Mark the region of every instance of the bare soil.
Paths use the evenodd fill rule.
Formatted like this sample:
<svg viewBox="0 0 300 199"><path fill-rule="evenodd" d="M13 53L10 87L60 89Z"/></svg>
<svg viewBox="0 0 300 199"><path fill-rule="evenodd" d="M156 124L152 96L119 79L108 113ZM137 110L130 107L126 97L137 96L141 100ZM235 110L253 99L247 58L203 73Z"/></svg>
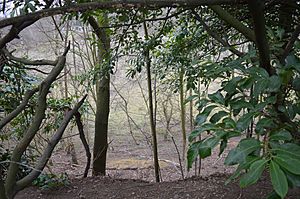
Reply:
<svg viewBox="0 0 300 199"><path fill-rule="evenodd" d="M77 151L79 161L79 165L75 165L71 163L71 159L66 153L61 150L57 151L51 161L55 166L52 171L59 173L66 172L70 178L70 183L66 186L48 190L43 190L37 187L30 187L20 192L16 197L18 199L33 199L37 198L44 199L58 199L79 198L83 199L132 198L162 198L166 199L170 198L177 199L183 198L220 199L255 199L266 198L268 194L272 191L272 187L270 183L269 176L264 175L258 183L245 189L240 188L237 181L229 184L225 186L225 182L234 170L234 168L224 167L223 162L225 156L228 151L221 157L217 156L218 151L216 150L212 157L204 160L201 177L192 176L194 171L185 172L186 179L182 180L176 151L171 141L160 141L160 164L163 183L153 183L154 177L151 156L151 150L142 141L136 146L129 137L123 137L119 135L119 141L111 145L108 155L108 168L106 177L90 177L81 179L85 160L83 151ZM300 199L300 189L290 190L287 199ZM231 149L237 142L237 140L229 143Z"/></svg>
<svg viewBox="0 0 300 199"><path fill-rule="evenodd" d="M74 179L69 186L63 187L56 189L44 191L34 187L29 188L17 195L16 199L31 199L35 198L48 199L66 199L70 198L93 199L106 199L111 198L115 199L134 198L161 198L186 199L190 198L213 199L255 199L266 198L272 189L267 177L263 177L258 184L249 187L245 189L240 189L237 182L231 183L225 186L224 183L228 176L223 174L215 174L205 178L195 177L184 180L170 182L152 183L139 180L119 179L115 179L108 177L91 177L84 179ZM289 192L287 199L300 199L300 189L294 189Z"/></svg>

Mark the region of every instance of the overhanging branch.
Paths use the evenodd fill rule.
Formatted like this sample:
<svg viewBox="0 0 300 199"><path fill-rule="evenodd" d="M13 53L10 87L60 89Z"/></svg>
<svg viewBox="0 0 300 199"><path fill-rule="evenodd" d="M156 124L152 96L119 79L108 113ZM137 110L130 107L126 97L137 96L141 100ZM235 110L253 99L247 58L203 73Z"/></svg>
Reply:
<svg viewBox="0 0 300 199"><path fill-rule="evenodd" d="M234 54L240 57L244 55L244 53L238 50L231 46L230 45L227 41L223 40L220 35L209 28L209 27L203 20L198 13L196 13L193 9L192 12L196 20L200 22L200 23L204 28L209 35L215 39L225 47L227 47L229 51L230 51Z"/></svg>
<svg viewBox="0 0 300 199"><path fill-rule="evenodd" d="M209 6L219 17L231 26L241 33L248 39L252 41L255 41L255 35L253 31L249 28L247 27L243 24L237 19L221 7L222 6L216 5L212 5L214 6Z"/></svg>
<svg viewBox="0 0 300 199"><path fill-rule="evenodd" d="M76 4L73 4L69 6L58 7L54 8L46 9L25 15L9 18L0 21L0 28L15 24L21 21L33 20L37 20L46 17L62 14L76 12L82 12L95 10L100 9L127 9L138 8L157 9L165 7L180 7L193 8L199 6L207 5L238 4L245 4L247 0L187 0L144 0L114 0L116 1L96 2L92 2Z"/></svg>
<svg viewBox="0 0 300 199"><path fill-rule="evenodd" d="M55 66L57 64L57 60L54 61L50 60L43 60L45 59L39 60L30 60L23 58L16 57L9 52L8 50L4 49L2 49L2 50L8 59L9 60L10 60L21 63L27 65L37 66L42 65L50 65Z"/></svg>
<svg viewBox="0 0 300 199"><path fill-rule="evenodd" d="M260 67L264 68L269 74L270 75L274 74L274 71L270 64L270 53L268 40L266 32L266 27L264 13L264 7L265 1L263 0L248 0L249 4L249 8L253 18L255 36L255 40L256 44L259 54Z"/></svg>

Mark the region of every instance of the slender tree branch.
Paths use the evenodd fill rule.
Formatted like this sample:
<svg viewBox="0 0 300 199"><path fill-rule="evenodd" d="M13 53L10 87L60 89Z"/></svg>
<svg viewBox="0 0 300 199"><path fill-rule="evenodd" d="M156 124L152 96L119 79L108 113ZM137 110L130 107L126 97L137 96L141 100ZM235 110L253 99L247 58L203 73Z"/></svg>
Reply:
<svg viewBox="0 0 300 199"><path fill-rule="evenodd" d="M230 51L236 55L240 57L244 55L244 53L240 51L239 51L233 47L231 46L230 45L227 41L223 40L220 35L209 28L209 27L203 20L198 13L196 13L193 9L192 12L196 20L199 21L204 28L210 36L211 36L215 39L225 47L227 47L229 51Z"/></svg>
<svg viewBox="0 0 300 199"><path fill-rule="evenodd" d="M0 121L0 130L8 123L13 119L21 112L25 109L27 104L28 104L29 100L39 89L40 88L34 88L36 89L29 90L26 92L23 100L21 103L15 110L10 113L4 118Z"/></svg>
<svg viewBox="0 0 300 199"><path fill-rule="evenodd" d="M66 56L60 56L58 59L57 65L52 69L50 73L42 82L39 87L39 91L36 108L35 107L35 112L32 123L24 133L23 137L16 146L12 153L11 161L12 162L9 167L5 184L5 188L9 198L15 194L16 176L19 166L13 162L19 162L23 154L38 131L43 120L45 116L45 112L47 107L46 100L50 88L52 84L65 66ZM68 52L69 46L64 53Z"/></svg>
<svg viewBox="0 0 300 199"><path fill-rule="evenodd" d="M89 146L85 137L84 131L83 129L83 125L81 119L81 115L79 111L77 111L74 116L75 116L76 123L78 128L80 138L84 147L86 153L87 159L86 167L84 172L84 176L83 176L84 178L88 176L88 172L90 168L91 160L91 153L89 147Z"/></svg>
<svg viewBox="0 0 300 199"><path fill-rule="evenodd" d="M209 6L219 17L230 25L245 36L248 39L252 41L255 41L255 35L253 31L249 28L244 25L237 19L228 12L221 7L222 6L216 5L212 5L214 6Z"/></svg>
<svg viewBox="0 0 300 199"><path fill-rule="evenodd" d="M50 65L55 66L57 64L58 60L54 60L56 61L41 59L43 60L30 60L23 58L16 57L10 53L7 49L2 49L3 53L8 57L8 60L10 60L21 63L27 65L39 66L40 65Z"/></svg>
<svg viewBox="0 0 300 199"><path fill-rule="evenodd" d="M263 0L248 0L249 4L249 8L253 18L255 36L255 40L257 48L259 53L259 57L260 67L264 68L269 74L270 75L274 74L275 70L271 67L270 62L270 54L269 45L266 32L266 27L264 13L264 7L265 1Z"/></svg>
<svg viewBox="0 0 300 199"><path fill-rule="evenodd" d="M198 6L209 5L214 5L229 4L233 5L238 4L245 4L247 0L188 0L190 1L182 0L146 0L148 1L140 0L115 0L113 1L98 2L93 2L74 4L67 6L58 7L54 8L46 9L32 13L15 17L4 19L0 22L0 28L19 23L21 21L33 20L37 20L46 17L62 14L76 12L82 12L95 10L100 9L117 9L121 8L125 9L140 8L157 9L165 7L180 7L193 8Z"/></svg>
<svg viewBox="0 0 300 199"><path fill-rule="evenodd" d="M280 58L282 62L283 61L285 60L285 59L292 50L294 44L298 38L298 37L300 33L300 23L296 28L291 37L285 48L283 53L282 54Z"/></svg>
<svg viewBox="0 0 300 199"><path fill-rule="evenodd" d="M70 121L73 117L75 115L78 113L78 109L80 108L87 96L86 94L75 106L73 109L67 112L60 126L57 130L56 132L48 143L48 144L34 170L32 171L26 176L20 180L16 182L16 190L19 191L23 189L32 183L40 174L46 165L56 145L57 145L61 138L66 128Z"/></svg>

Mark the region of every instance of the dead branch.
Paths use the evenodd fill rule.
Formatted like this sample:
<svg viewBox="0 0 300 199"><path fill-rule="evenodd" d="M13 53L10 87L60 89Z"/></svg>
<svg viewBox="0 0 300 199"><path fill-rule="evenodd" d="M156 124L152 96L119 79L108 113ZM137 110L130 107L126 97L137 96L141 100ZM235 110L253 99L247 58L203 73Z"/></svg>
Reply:
<svg viewBox="0 0 300 199"><path fill-rule="evenodd" d="M84 178L87 177L90 166L91 160L91 155L90 151L89 146L86 139L84 134L83 125L81 119L81 115L79 111L77 111L74 116L75 116L76 123L78 128L80 138L83 145L85 149L87 158L87 162L86 167L84 172L84 176L83 176Z"/></svg>

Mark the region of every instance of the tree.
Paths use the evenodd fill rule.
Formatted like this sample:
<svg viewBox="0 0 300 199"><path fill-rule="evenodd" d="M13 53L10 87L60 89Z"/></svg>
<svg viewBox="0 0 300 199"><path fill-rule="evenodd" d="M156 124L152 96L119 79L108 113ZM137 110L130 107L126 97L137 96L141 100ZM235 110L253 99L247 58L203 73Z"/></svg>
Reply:
<svg viewBox="0 0 300 199"><path fill-rule="evenodd" d="M22 15L6 19L0 21L0 27L12 26L8 34L0 39L0 49L16 37L22 30L42 17L75 12L84 12L88 10L107 9L139 9L144 12L148 9L159 9L163 7L184 8L194 18L182 25L183 29L179 32L184 34L189 31L196 34L181 40L183 44L189 44L183 40L194 41L193 46L179 46L180 52L175 52L182 57L186 56L189 59L175 60L178 66L182 67L181 74L185 73L189 83L196 84L200 76L207 89L215 79L221 80L218 90L188 100L199 99L195 104L200 112L196 117L196 126L189 136L188 164L189 168L199 154L202 159L210 156L213 148L220 146L220 155L226 149L229 139L233 137L241 137L246 133L247 137L241 140L237 147L230 151L225 161L226 165L238 165L236 172L230 180L242 174L239 184L243 187L256 183L265 169L269 171L274 190L273 196L285 197L289 186L299 186L300 170L299 172L300 158L296 152L299 151L299 81L300 72L299 67L299 45L297 40L299 36L300 30L297 20L299 20L299 1L294 0L282 1L241 0L237 1L231 0L167 1L135 1L116 1L76 3L64 6L58 5L51 8L46 4L45 9L38 11L34 10L26 15ZM15 184L16 164L12 162L10 172L15 175L9 176L7 185L9 196L13 195L15 187L10 185ZM109 49L106 34L99 34L98 38L102 46L100 54ZM149 59L149 49L154 49L160 41L155 38L149 40L154 43L146 44ZM108 88L109 74L105 72L102 86ZM208 137L200 141L195 139L204 132L209 132ZM104 114L103 119L108 115L108 102L104 100ZM153 18L144 19L135 23L159 20L154 13ZM103 94L105 100L109 94L105 89L101 93L98 87L99 97ZM37 117L37 121L33 123L35 130L39 125L41 117ZM102 146L106 150L107 141L104 133ZM16 149L14 160L20 161L20 155ZM94 32L103 30L98 23ZM106 119L100 129L107 128ZM45 109L45 102L41 100L42 108ZM210 56L200 56L202 52ZM124 24L130 26L135 22L134 18L131 24ZM105 165L105 158L100 163ZM105 171L105 166L100 169Z"/></svg>
<svg viewBox="0 0 300 199"><path fill-rule="evenodd" d="M220 61L214 70L214 75L222 79L222 85L218 91L210 94L198 103L201 112L198 116L197 127L188 137L191 143L188 154L189 168L198 153L202 159L211 155L211 150L220 144L220 155L227 146L228 141L231 137L240 136L249 128L253 128L257 138L251 137L242 139L236 148L230 151L225 161L226 165L239 165L235 173L229 180L233 179L241 175L243 170L248 170L240 179L241 188L257 182L265 169L269 168L270 175L274 190L271 194L284 198L288 190L288 186L297 186L296 179L300 179L296 166L299 162L299 158L295 151L299 150L299 121L295 116L299 111L298 89L295 83L299 75L297 54L299 50L296 46L294 36L298 37L299 33L298 27L293 20L286 20L297 16L296 0L283 3L273 10L263 1L249 1L249 15L244 17L249 25L254 27L254 32L249 28L241 23L230 12L228 8L215 5L210 7L220 20L224 20L228 26L241 33L249 44L250 50L246 53L233 49L228 42L210 28L195 11L194 15L210 35L222 45L227 47L237 58L231 57ZM200 142L193 139L206 130L213 134ZM207 78L213 78L211 69L206 68ZM280 12L283 10L289 10L289 12ZM293 159L294 163L288 163ZM267 25L272 28L267 29ZM251 48L256 45L256 49ZM292 51L292 46L296 47Z"/></svg>
<svg viewBox="0 0 300 199"><path fill-rule="evenodd" d="M107 137L108 135L108 122L110 102L110 62L111 64L110 55L110 39L108 33L103 29L99 27L103 26L107 26L108 22L107 15L103 13L101 21L103 21L101 25L91 16L88 19L89 24L93 27L94 31L97 36L98 40L98 51L100 71L100 80L98 80L96 87L96 97L97 95L96 107L95 130L93 160L93 175L105 175L106 171L106 157L108 145Z"/></svg>

